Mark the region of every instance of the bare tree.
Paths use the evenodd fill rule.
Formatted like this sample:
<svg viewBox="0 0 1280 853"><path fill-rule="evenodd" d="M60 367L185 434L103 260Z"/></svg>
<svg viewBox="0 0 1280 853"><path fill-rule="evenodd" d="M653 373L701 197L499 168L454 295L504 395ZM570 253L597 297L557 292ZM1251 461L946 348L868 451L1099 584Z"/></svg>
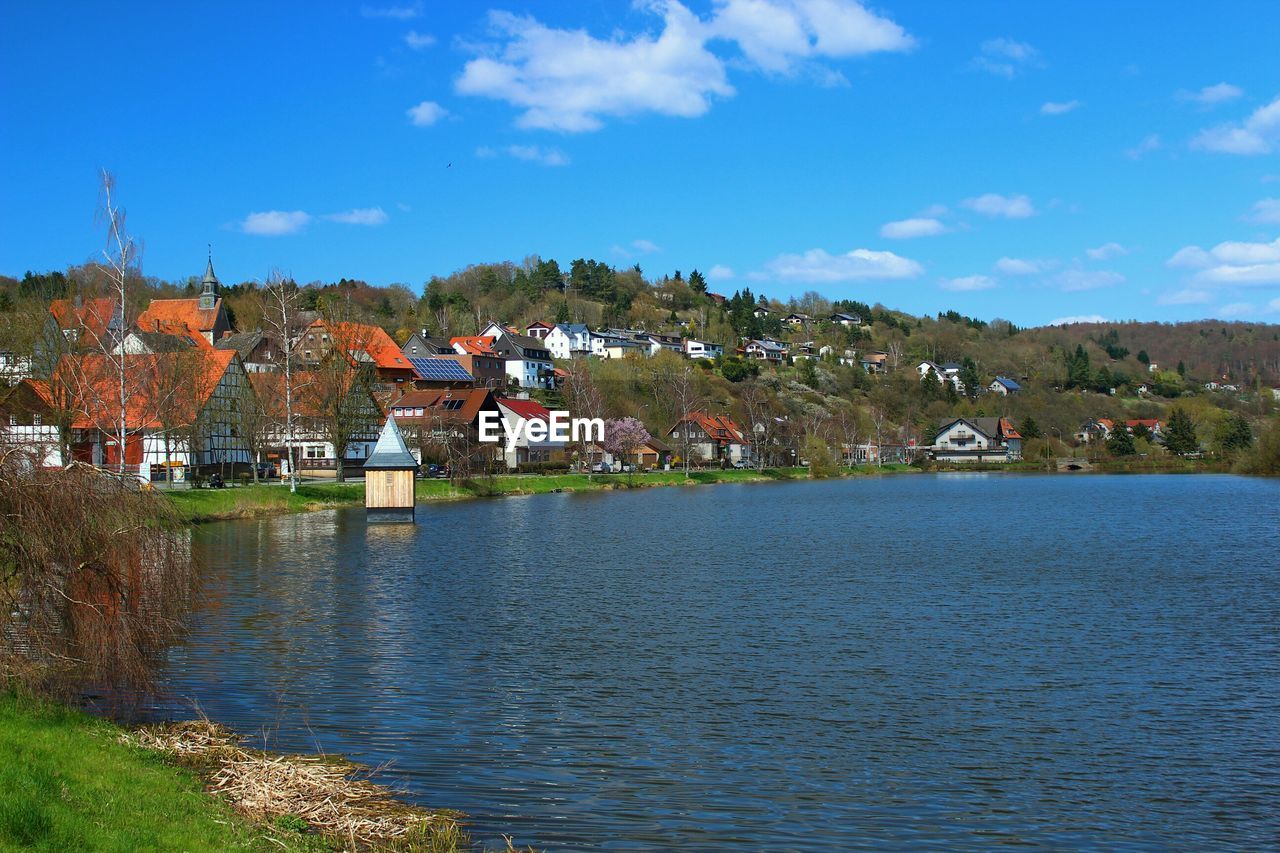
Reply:
<svg viewBox="0 0 1280 853"><path fill-rule="evenodd" d="M856 465L857 447L863 432L862 414L854 404L843 401L835 410L832 420L832 424L839 436L843 448L847 448L844 462L849 467Z"/></svg>
<svg viewBox="0 0 1280 853"><path fill-rule="evenodd" d="M587 359L575 358L570 361L562 389L563 396L566 405L574 417L603 419L605 415L605 406L603 395L593 381ZM590 453L591 444L584 429L578 436L577 447L580 461L585 460L588 479L592 477Z"/></svg>
<svg viewBox="0 0 1280 853"><path fill-rule="evenodd" d="M882 447L884 428L888 420L888 416L886 410L880 406L873 404L870 408L869 412L872 428L876 441L876 456L875 463L878 468L882 463Z"/></svg>
<svg viewBox="0 0 1280 853"><path fill-rule="evenodd" d="M690 427L689 417L703 408L705 401L699 390L694 369L687 359L665 353L655 357L651 380L652 392L659 409L668 413L679 427L676 436L680 443L682 451L682 466L686 479L689 475L691 446L695 437Z"/></svg>
<svg viewBox="0 0 1280 853"><path fill-rule="evenodd" d="M326 322L332 344L307 374L307 385L304 391L307 410L314 414L318 431L333 448L335 455L336 479L341 482L345 481L345 456L354 441L376 435L378 414L372 395L376 379L374 366L366 360L369 341L367 328L358 324L341 322Z"/></svg>
<svg viewBox="0 0 1280 853"><path fill-rule="evenodd" d="M295 402L299 387L293 362L293 340L300 330L298 289L295 283L288 279L278 270L272 270L263 289L263 315L264 329L276 338L281 352L281 362L280 367L283 379L283 427L290 488L290 492L296 492L298 481L297 461L294 449L296 430Z"/></svg>
<svg viewBox="0 0 1280 853"><path fill-rule="evenodd" d="M777 419L776 402L766 387L757 380L751 380L742 384L740 395L747 421L746 427L756 448L756 460L758 469L762 471L766 465L771 446L776 441L777 429Z"/></svg>
<svg viewBox="0 0 1280 853"><path fill-rule="evenodd" d="M115 203L115 177L105 169L100 172L100 196L99 219L106 224L107 244L103 251L109 283L109 290L119 306L122 335L128 328L128 301L130 281L140 274L140 254L134 241L127 231L124 210ZM118 472L123 474L125 470L127 441L131 431L128 425L128 409L130 390L124 346L111 346L111 341L99 341L103 357L111 361L114 370L117 417L114 425L117 448L119 453ZM89 386L97 389L97 382Z"/></svg>

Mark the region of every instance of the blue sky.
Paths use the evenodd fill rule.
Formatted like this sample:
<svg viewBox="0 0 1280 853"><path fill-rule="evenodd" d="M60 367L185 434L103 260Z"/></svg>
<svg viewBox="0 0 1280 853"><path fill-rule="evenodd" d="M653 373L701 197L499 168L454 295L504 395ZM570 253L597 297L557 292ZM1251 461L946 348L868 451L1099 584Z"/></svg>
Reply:
<svg viewBox="0 0 1280 853"><path fill-rule="evenodd" d="M1031 325L1068 317L1177 320L1210 317L1280 322L1280 6L1273 2L1171 5L1164 3L886 2L864 5L847 0L718 0L621 3L371 2L146 6L5 4L0 39L0 273L63 268L95 256L103 242L93 217L98 167L113 170L149 275L173 278L202 273L206 242L225 282L261 278L277 266L303 281L352 277L419 288L429 278L480 261L590 257L655 273L701 269L721 293L744 287L782 299L811 289L926 314L949 309Z"/></svg>

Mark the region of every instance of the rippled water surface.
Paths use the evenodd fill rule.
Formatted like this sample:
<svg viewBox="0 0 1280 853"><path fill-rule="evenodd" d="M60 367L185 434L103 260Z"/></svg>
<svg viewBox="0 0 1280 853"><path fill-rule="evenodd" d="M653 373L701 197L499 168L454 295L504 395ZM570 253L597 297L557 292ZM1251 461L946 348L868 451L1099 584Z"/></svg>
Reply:
<svg viewBox="0 0 1280 853"><path fill-rule="evenodd" d="M191 698L210 716L283 748L340 752L375 766L422 803L467 811L477 839L499 843L502 831L542 847L821 849L1033 845L1203 849L1275 846L1280 838L1280 483L1219 476L1048 477L969 474L543 496L420 506L418 526L366 526L361 509L204 526L195 534L206 568L206 598L165 676L175 709Z"/></svg>

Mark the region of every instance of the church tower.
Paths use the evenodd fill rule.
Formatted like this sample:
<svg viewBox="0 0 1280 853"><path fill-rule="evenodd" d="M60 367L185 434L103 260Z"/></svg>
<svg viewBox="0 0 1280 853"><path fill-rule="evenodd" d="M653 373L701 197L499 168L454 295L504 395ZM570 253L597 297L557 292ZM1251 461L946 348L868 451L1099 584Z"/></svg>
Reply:
<svg viewBox="0 0 1280 853"><path fill-rule="evenodd" d="M212 311L217 307L219 283L214 271L210 252L206 272L203 279L201 294L199 300L199 308L203 311Z"/></svg>

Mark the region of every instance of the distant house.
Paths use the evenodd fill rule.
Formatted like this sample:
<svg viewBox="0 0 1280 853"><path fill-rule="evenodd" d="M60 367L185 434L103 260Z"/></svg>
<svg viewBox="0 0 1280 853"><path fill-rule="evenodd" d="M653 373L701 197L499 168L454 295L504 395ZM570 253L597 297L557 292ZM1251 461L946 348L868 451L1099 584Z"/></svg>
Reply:
<svg viewBox="0 0 1280 853"><path fill-rule="evenodd" d="M725 349L720 344L690 338L683 340L684 354L691 359L713 359L723 355Z"/></svg>
<svg viewBox="0 0 1280 853"><path fill-rule="evenodd" d="M872 351L863 354L859 363L868 374L880 374L887 372L887 366L888 354L880 351Z"/></svg>
<svg viewBox="0 0 1280 853"><path fill-rule="evenodd" d="M691 461L735 463L750 460L750 442L742 431L729 417L724 415L712 416L702 412L694 412L682 418L668 430L667 435L678 454L687 444Z"/></svg>
<svg viewBox="0 0 1280 853"><path fill-rule="evenodd" d="M847 327L856 327L861 325L861 317L856 314L852 314L837 312L829 315L828 319L831 323L841 325Z"/></svg>
<svg viewBox="0 0 1280 853"><path fill-rule="evenodd" d="M168 334L200 334L210 346L223 337L224 332L231 331L231 326L219 293L220 284L215 275L210 258L202 283L202 291L199 297L179 299L153 299L146 309L137 317L136 326L143 331L162 332Z"/></svg>
<svg viewBox="0 0 1280 853"><path fill-rule="evenodd" d="M501 450L502 457L510 470L523 463L551 461L555 456L564 454L565 441L551 441L549 436L540 441L530 441L527 432L527 424L535 420L550 425L550 410L533 400L497 398L496 402L507 430L514 434L519 423L519 437L509 446L505 430Z"/></svg>
<svg viewBox="0 0 1280 853"><path fill-rule="evenodd" d="M808 325L813 322L813 318L809 315L802 313L792 313L785 316L782 320L783 323L795 327L800 327Z"/></svg>
<svg viewBox="0 0 1280 853"><path fill-rule="evenodd" d="M510 326L492 321L490 321L486 327L480 331L479 335L499 339L508 335L521 335L520 330Z"/></svg>
<svg viewBox="0 0 1280 853"><path fill-rule="evenodd" d="M486 336L453 337L449 341L453 354L443 354L442 357L454 358L474 377L476 384L482 387L497 389L504 388L508 382L506 358L496 348L496 339Z"/></svg>
<svg viewBox="0 0 1280 853"><path fill-rule="evenodd" d="M26 378L30 378L32 374L32 358L7 349L0 349L0 383L15 384Z"/></svg>
<svg viewBox="0 0 1280 853"><path fill-rule="evenodd" d="M257 329L240 333L228 333L214 343L215 349L235 351L239 356L247 372L262 372L280 369L283 359L283 350L278 339Z"/></svg>
<svg viewBox="0 0 1280 853"><path fill-rule="evenodd" d="M746 358L765 361L769 363L780 364L788 357L788 348L780 342L767 339L749 341L744 348Z"/></svg>
<svg viewBox="0 0 1280 853"><path fill-rule="evenodd" d="M934 460L948 462L1005 462L1019 460L1022 454L1022 437L1007 418L950 418L939 421L939 430L929 451Z"/></svg>
<svg viewBox="0 0 1280 853"><path fill-rule="evenodd" d="M1086 444L1104 441L1110 436L1114 428L1114 423L1111 419L1101 418L1089 418L1074 435L1075 440L1081 444Z"/></svg>
<svg viewBox="0 0 1280 853"><path fill-rule="evenodd" d="M664 350L676 353L683 353L683 339L679 336L651 333L643 337L640 342L648 345L648 355L655 356Z"/></svg>
<svg viewBox="0 0 1280 853"><path fill-rule="evenodd" d="M469 451L490 458L502 449L502 445L477 445L480 414L488 411L501 418L502 414L493 391L483 388L415 391L407 393L391 406L390 414L394 415L407 443L420 459L425 448L428 455L444 460L451 452Z"/></svg>
<svg viewBox="0 0 1280 853"><path fill-rule="evenodd" d="M813 342L805 342L792 347L791 352L791 356L795 361L808 360L817 360L820 356L820 352Z"/></svg>
<svg viewBox="0 0 1280 853"><path fill-rule="evenodd" d="M547 348L555 359L568 359L576 356L589 355L592 351L592 333L586 324L558 323L542 339Z"/></svg>
<svg viewBox="0 0 1280 853"><path fill-rule="evenodd" d="M512 333L496 338L494 347L505 362L508 379L523 388L538 388L549 389L554 387L553 375L554 367L551 354L542 340Z"/></svg>
<svg viewBox="0 0 1280 853"><path fill-rule="evenodd" d="M61 467L64 463L61 453L58 431L51 402L51 393L47 382L28 378L18 382L15 386L0 395L0 432L7 446L18 448L28 454L35 464L41 467Z"/></svg>
<svg viewBox="0 0 1280 853"><path fill-rule="evenodd" d="M544 340L551 331L555 328L554 324L547 323L543 321L536 321L527 327L525 333L527 337Z"/></svg>
<svg viewBox="0 0 1280 853"><path fill-rule="evenodd" d="M381 327L351 322L332 322L320 319L307 326L294 344L293 353L305 366L319 365L335 348L354 365L367 365L373 368L379 381L386 383L411 382L416 377L411 364L398 347Z"/></svg>
<svg viewBox="0 0 1280 853"><path fill-rule="evenodd" d="M847 348L842 350L841 354L837 356L834 348L829 345L825 345L819 349L819 356L823 358L834 357L837 362L842 365L851 366L858 363L856 350Z"/></svg>
<svg viewBox="0 0 1280 853"><path fill-rule="evenodd" d="M336 448L327 437L323 424L323 402L315 386L307 384L305 378L297 381L293 397L294 424L292 450L292 464L299 470L331 470L336 468ZM265 440L264 458L255 461L277 461L282 476L287 476L291 465L287 443L284 380L283 372L258 371L248 374L249 381L272 423ZM352 431L343 457L345 469L360 467L372 452L386 413L371 393L351 400Z"/></svg>
<svg viewBox="0 0 1280 853"><path fill-rule="evenodd" d="M121 349L127 355L140 355L182 351L198 347L208 348L212 346L199 333L186 331L170 333L164 332L146 331L135 328L126 333L114 352L119 353Z"/></svg>
<svg viewBox="0 0 1280 853"><path fill-rule="evenodd" d="M461 359L472 357L454 354L449 356L439 356L415 358L408 359L414 371L413 389L444 388L462 388L475 386L475 377L460 363ZM409 383L404 383L396 387L403 390Z"/></svg>
<svg viewBox="0 0 1280 853"><path fill-rule="evenodd" d="M118 302L111 298L101 298L83 299L76 297L72 299L54 299L50 305L50 313L58 329L69 342L83 342L85 346L106 350L114 349L124 333L123 313Z"/></svg>
<svg viewBox="0 0 1280 853"><path fill-rule="evenodd" d="M764 305L758 305L753 312L753 316L758 319L764 319L772 315L777 313L772 309Z"/></svg>
<svg viewBox="0 0 1280 853"><path fill-rule="evenodd" d="M1012 379L1001 376L997 376L988 387L988 391L1001 396L1007 396L1013 394L1018 394L1022 390L1020 385Z"/></svg>
<svg viewBox="0 0 1280 853"><path fill-rule="evenodd" d="M706 296L711 300L713 304L720 305L724 305L727 300L725 296L721 294L707 291Z"/></svg>
<svg viewBox="0 0 1280 853"><path fill-rule="evenodd" d="M964 393L964 385L959 376L961 365L953 362L939 364L926 360L919 363L917 367L921 380L931 377L940 383L950 382L958 393Z"/></svg>
<svg viewBox="0 0 1280 853"><path fill-rule="evenodd" d="M410 358L427 357L451 354L455 351L448 338L429 336L425 329L413 334L401 347L401 352Z"/></svg>
<svg viewBox="0 0 1280 853"><path fill-rule="evenodd" d="M592 353L597 357L603 359L615 359L630 356L642 356L648 353L648 347L630 336L609 332L592 333L591 339Z"/></svg>
<svg viewBox="0 0 1280 853"><path fill-rule="evenodd" d="M1164 423L1157 419L1130 419L1125 422L1125 426L1128 431L1132 433L1140 428L1144 428L1154 440L1163 440L1164 432Z"/></svg>

